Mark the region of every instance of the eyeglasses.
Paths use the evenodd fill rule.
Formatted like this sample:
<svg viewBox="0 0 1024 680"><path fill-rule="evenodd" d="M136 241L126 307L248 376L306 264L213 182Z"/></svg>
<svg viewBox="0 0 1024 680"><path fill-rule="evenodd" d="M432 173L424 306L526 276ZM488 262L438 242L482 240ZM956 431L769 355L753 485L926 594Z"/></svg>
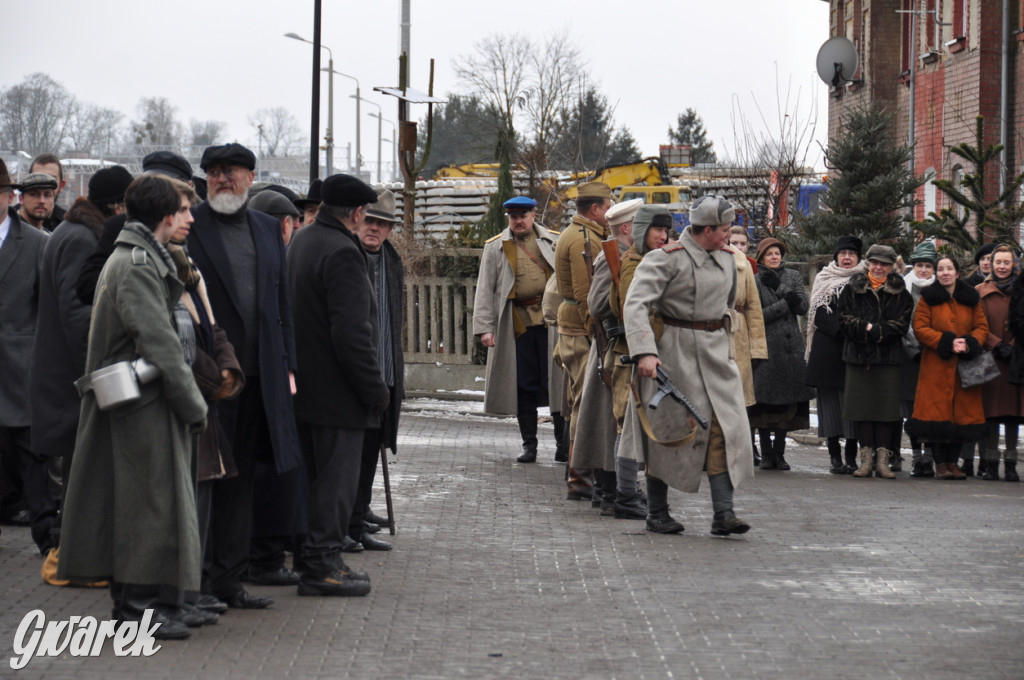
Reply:
<svg viewBox="0 0 1024 680"><path fill-rule="evenodd" d="M230 166L226 167L215 167L207 170L205 175L209 178L216 179L223 176L225 179L229 180L245 171L245 169L239 166Z"/></svg>

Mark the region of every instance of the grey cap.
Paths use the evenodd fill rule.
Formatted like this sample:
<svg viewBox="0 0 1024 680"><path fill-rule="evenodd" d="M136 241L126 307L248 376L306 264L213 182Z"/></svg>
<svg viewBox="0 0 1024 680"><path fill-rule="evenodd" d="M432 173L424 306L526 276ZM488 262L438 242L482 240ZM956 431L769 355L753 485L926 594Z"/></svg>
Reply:
<svg viewBox="0 0 1024 680"><path fill-rule="evenodd" d="M25 192L30 190L43 189L51 189L56 190L58 185L56 179L52 176L46 173L36 172L28 175L20 184L20 191Z"/></svg>
<svg viewBox="0 0 1024 680"><path fill-rule="evenodd" d="M695 200L691 205L689 213L690 224L696 226L719 226L725 224L731 224L735 219L735 209L725 198L713 195L705 195Z"/></svg>
<svg viewBox="0 0 1024 680"><path fill-rule="evenodd" d="M385 221L397 224L403 221L395 217L396 202L393 192L385 189L377 190L377 201L367 206L366 213L368 217L373 217L379 220Z"/></svg>
<svg viewBox="0 0 1024 680"><path fill-rule="evenodd" d="M282 194L272 190L264 190L252 197L249 201L248 207L253 210L257 210L278 217L285 216L300 217L301 214L294 204L290 201Z"/></svg>
<svg viewBox="0 0 1024 680"><path fill-rule="evenodd" d="M872 260L889 264L894 264L896 260L896 254L893 248L889 246L878 244L873 244L868 250L864 258L869 261Z"/></svg>

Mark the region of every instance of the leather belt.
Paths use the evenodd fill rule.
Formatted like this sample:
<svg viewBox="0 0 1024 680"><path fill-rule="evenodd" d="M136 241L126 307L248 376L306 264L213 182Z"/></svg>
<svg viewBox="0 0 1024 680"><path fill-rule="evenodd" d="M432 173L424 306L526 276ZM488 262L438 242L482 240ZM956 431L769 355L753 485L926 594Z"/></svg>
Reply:
<svg viewBox="0 0 1024 680"><path fill-rule="evenodd" d="M692 321L677 319L668 316L662 315L662 319L666 325L695 330L701 330L711 332L719 330L723 328L725 324L724 319L709 321Z"/></svg>
<svg viewBox="0 0 1024 680"><path fill-rule="evenodd" d="M539 295L530 298L522 299L515 299L514 302L517 307L527 307L536 305L541 303L543 298L543 297Z"/></svg>

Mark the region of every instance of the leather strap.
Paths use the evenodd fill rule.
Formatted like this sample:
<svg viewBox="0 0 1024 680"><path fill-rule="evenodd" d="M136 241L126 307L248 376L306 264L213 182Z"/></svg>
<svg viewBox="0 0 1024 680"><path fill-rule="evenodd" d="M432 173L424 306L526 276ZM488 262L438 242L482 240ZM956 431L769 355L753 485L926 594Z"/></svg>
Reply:
<svg viewBox="0 0 1024 680"><path fill-rule="evenodd" d="M670 326L696 330L701 330L711 332L719 330L723 328L725 324L724 319L712 321L693 321L677 319L662 314L662 318L665 324Z"/></svg>
<svg viewBox="0 0 1024 680"><path fill-rule="evenodd" d="M639 374L634 367L630 388L638 418L644 433L651 441L670 448L677 448L690 442L695 436L697 432L697 423L690 413L686 411L686 416L690 429L689 434L680 439L665 441L660 440L655 436L639 393L638 384Z"/></svg>

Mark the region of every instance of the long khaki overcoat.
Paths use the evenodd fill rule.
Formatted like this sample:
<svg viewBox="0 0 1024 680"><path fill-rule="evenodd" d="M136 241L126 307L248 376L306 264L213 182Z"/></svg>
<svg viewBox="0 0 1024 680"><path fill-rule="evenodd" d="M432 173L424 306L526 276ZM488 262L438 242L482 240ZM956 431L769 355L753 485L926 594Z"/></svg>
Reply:
<svg viewBox="0 0 1024 680"><path fill-rule="evenodd" d="M116 246L99 277L93 310L86 362L86 372L141 356L158 368L161 377L141 388L141 400L105 411L99 409L92 391L82 396L79 424L63 514L58 578L82 581L113 579L121 583L166 585L196 591L200 584L201 558L194 490L192 441L188 427L206 419L207 406L185 360L171 312L185 288L151 241L133 232L132 227L147 228L130 220L116 240Z"/></svg>
<svg viewBox="0 0 1024 680"><path fill-rule="evenodd" d="M725 435L726 459L731 480L735 488L753 475L752 451L740 373L731 354L730 334L735 327L736 264L732 254L722 250L710 252L697 244L687 227L678 242L647 254L638 266L624 306L626 338L633 357L651 354L659 357L672 382L709 421L716 415ZM709 445L708 430L699 429L690 443L672 449L645 439L634 406L627 411L619 454L646 461L649 474L684 492L697 492ZM656 411L647 410L656 437L664 441L683 437L689 430L682 408L667 397ZM728 317L726 326L716 331L696 330L667 325L657 341L648 316L651 305L655 305L665 318L693 321L714 321ZM642 377L639 390L645 407L658 388L655 380Z"/></svg>
<svg viewBox="0 0 1024 680"><path fill-rule="evenodd" d="M737 286L734 307L737 313L733 336L735 359L742 379L745 402L748 407L756 402L751 362L754 359L767 359L768 355L763 317L752 262L747 256L738 251L733 251L737 269Z"/></svg>
<svg viewBox="0 0 1024 680"><path fill-rule="evenodd" d="M473 334L477 336L487 333L494 333L496 345L488 349L485 388L485 412L497 415L517 415L516 340L513 324L514 304L510 298L515 280L515 262L509 259L510 253L515 257L522 252L515 247L511 229L507 228L486 243L481 260L474 300L473 317ZM548 327L549 391L553 410L558 410L552 392L560 394L562 379L561 369L552 360L557 334L554 328ZM554 248L559 234L534 223L534 231L539 249L546 263L554 270Z"/></svg>

